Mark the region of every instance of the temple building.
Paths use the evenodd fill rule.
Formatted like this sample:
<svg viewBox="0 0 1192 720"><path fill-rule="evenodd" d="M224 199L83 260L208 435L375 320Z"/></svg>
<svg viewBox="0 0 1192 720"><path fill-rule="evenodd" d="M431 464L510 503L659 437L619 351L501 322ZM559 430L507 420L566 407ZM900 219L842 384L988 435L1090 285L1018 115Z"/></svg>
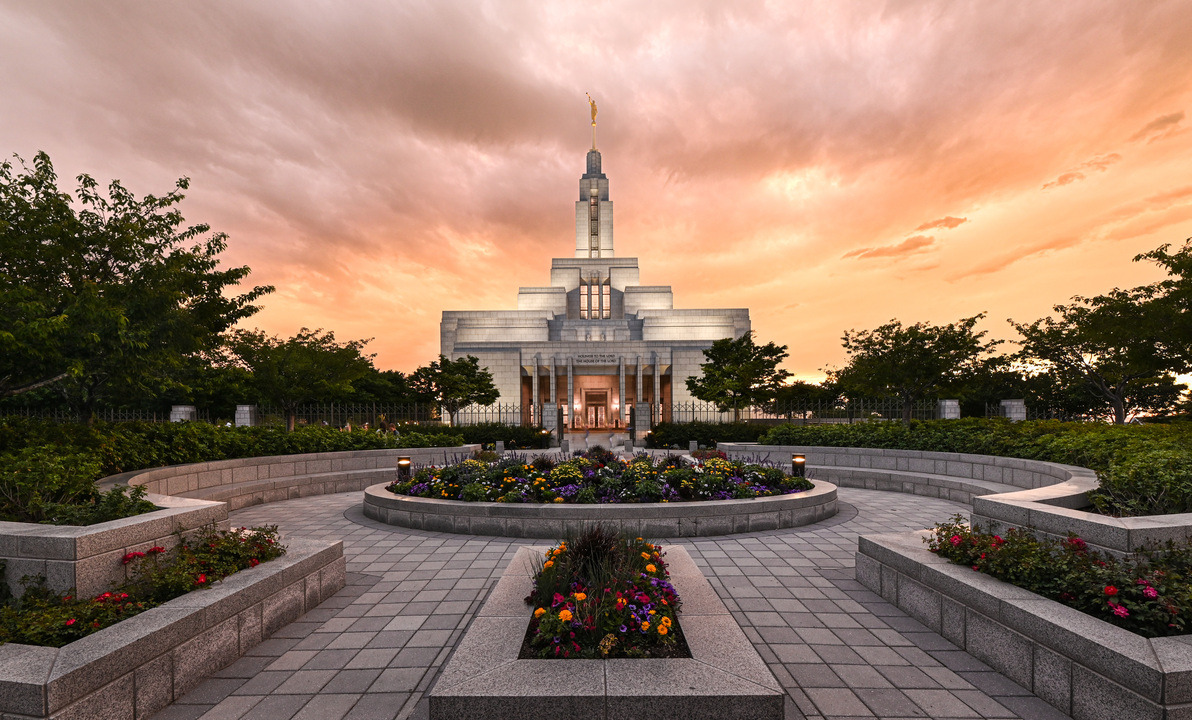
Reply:
<svg viewBox="0 0 1192 720"><path fill-rule="evenodd" d="M632 413L639 429L660 421L683 420L681 407L696 402L686 388L686 378L700 375L705 351L717 339L738 338L751 329L748 309L674 309L671 286L640 285L638 258L615 256L613 210L609 184L595 140L595 106L593 102L593 148L587 153L586 170L579 180L574 256L552 259L548 285L519 288L516 310L486 311L444 311L441 324L441 354L452 359L473 355L491 372L503 403L513 417L500 417L507 422L539 423L554 430L561 412L567 430L616 430L627 426Z"/></svg>

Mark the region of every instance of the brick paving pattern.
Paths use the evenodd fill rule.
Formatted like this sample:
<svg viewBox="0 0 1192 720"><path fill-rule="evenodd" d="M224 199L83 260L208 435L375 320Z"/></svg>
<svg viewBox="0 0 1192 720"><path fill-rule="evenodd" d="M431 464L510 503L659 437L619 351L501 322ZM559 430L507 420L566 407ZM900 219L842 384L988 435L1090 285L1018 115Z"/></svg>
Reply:
<svg viewBox="0 0 1192 720"><path fill-rule="evenodd" d="M920 529L969 508L944 500L840 487L840 513L833 519L807 527L716 538L675 540L687 548L788 693L787 717L829 720L860 718L1015 718L1049 720L1067 717L877 596L852 579L857 535ZM361 515L362 492L290 500L233 512L233 525L279 524L284 534L342 540L349 570L347 587L154 716L154 720L387 720L428 717L425 694L497 578L524 540L433 533L386 526Z"/></svg>

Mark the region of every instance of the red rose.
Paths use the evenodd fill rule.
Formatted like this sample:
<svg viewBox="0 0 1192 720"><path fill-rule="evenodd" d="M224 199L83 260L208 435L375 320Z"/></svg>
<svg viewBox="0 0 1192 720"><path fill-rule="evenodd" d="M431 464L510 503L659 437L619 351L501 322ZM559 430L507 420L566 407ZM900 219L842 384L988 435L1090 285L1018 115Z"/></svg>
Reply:
<svg viewBox="0 0 1192 720"><path fill-rule="evenodd" d="M1113 596L1118 594L1118 590L1115 586L1109 585L1104 588L1104 593L1108 596Z"/></svg>

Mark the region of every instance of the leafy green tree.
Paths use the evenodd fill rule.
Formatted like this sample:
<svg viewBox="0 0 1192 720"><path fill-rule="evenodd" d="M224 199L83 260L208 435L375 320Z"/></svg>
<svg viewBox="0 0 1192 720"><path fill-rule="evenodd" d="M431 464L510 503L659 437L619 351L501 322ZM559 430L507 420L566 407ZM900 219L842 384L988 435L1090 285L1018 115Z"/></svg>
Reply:
<svg viewBox="0 0 1192 720"><path fill-rule="evenodd" d="M736 339L727 338L715 341L712 346L703 352L708 362L701 365L702 374L698 377L689 377L686 381L687 390L698 399L716 404L721 412L733 411L735 421L739 421L741 410L752 405L763 406L772 403L778 390L791 374L777 365L788 356L787 347L770 342L763 346L757 345L751 331Z"/></svg>
<svg viewBox="0 0 1192 720"><path fill-rule="evenodd" d="M1089 298L1077 296L1071 304L1054 306L1056 316L1043 318L1028 324L1009 321L1023 337L1018 357L1023 361L1040 364L1064 384L1083 384L1093 396L1106 402L1115 423L1125 423L1132 412L1164 409L1163 399L1179 392L1172 373L1183 366L1182 349L1170 340L1171 330L1167 311L1155 305L1153 285L1127 290L1114 289L1110 293Z"/></svg>
<svg viewBox="0 0 1192 720"><path fill-rule="evenodd" d="M974 331L976 323L986 315L981 314L942 326L919 323L904 327L897 319L872 330L846 331L842 338L844 348L850 357L846 367L831 372L830 377L847 393L854 392L876 396L898 398L902 403L903 422L909 423L915 403L943 391L956 390L974 373L980 360L1002 342L998 340L984 341L986 331Z"/></svg>
<svg viewBox="0 0 1192 720"><path fill-rule="evenodd" d="M76 212L71 194L58 192L56 175L48 155L38 152L31 168L18 158L19 172L8 162L0 164L0 398L52 385L76 412L90 420L99 401L155 389L156 382L176 371L186 359L216 349L225 330L260 309L252 303L273 289L262 285L240 295L230 293L250 272L248 267L220 269L218 256L226 248L227 236L202 224L186 227L177 206L189 181L181 178L171 193L139 199L114 180L103 194L90 176L79 175L76 196L80 209Z"/></svg>
<svg viewBox="0 0 1192 720"><path fill-rule="evenodd" d="M294 337L284 340L260 331L236 330L228 344L236 363L252 374L251 382L260 401L283 410L288 431L294 430L297 407L306 403L327 401L348 395L352 392L354 382L369 372L373 355L363 355L362 351L369 340L355 340L338 344L332 331L312 330L304 327Z"/></svg>
<svg viewBox="0 0 1192 720"><path fill-rule="evenodd" d="M1187 372L1192 366L1192 238L1188 238L1178 251L1171 252L1169 243L1154 250L1134 257L1134 261L1147 260L1153 261L1167 270L1168 279L1135 290L1145 292L1148 309L1154 322L1165 329L1163 337L1158 339L1168 353L1178 360L1178 373Z"/></svg>
<svg viewBox="0 0 1192 720"><path fill-rule="evenodd" d="M451 424L455 425L458 412L464 407L474 404L489 405L498 400L499 392L493 382L493 375L486 369L479 366L478 358L468 355L454 361L440 354L439 359L415 370L410 377L411 388L431 399L448 412Z"/></svg>
<svg viewBox="0 0 1192 720"><path fill-rule="evenodd" d="M354 392L348 400L352 402L398 404L433 403L434 399L414 390L411 383L413 377L396 370L379 371L373 368L353 384Z"/></svg>
<svg viewBox="0 0 1192 720"><path fill-rule="evenodd" d="M794 380L778 386L775 391L771 410L776 413L789 415L819 408L830 407L840 399L840 390L832 383L816 384L798 380Z"/></svg>

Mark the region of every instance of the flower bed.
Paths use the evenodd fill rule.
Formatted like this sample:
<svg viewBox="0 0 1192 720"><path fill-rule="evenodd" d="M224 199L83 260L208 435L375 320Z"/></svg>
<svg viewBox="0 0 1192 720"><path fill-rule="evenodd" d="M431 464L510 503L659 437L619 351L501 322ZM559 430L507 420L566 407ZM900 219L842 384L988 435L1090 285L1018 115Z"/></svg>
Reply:
<svg viewBox="0 0 1192 720"><path fill-rule="evenodd" d="M527 604L536 606L523 644L522 658L593 658L690 657L676 621L682 604L670 581L662 547L618 534L597 525L547 551L542 565L534 579L534 589L526 599Z"/></svg>
<svg viewBox="0 0 1192 720"><path fill-rule="evenodd" d="M982 532L979 526L970 526L958 514L951 521L937 524L925 541L931 551L956 564L967 566L1146 637L1163 637L1189 633L1189 602L1192 597L1192 550L1189 546L1170 543L1162 550L1152 549L1124 559L1091 550L1084 540L1074 536L1061 540L1037 537L1029 531L1011 528L1004 536Z"/></svg>
<svg viewBox="0 0 1192 720"><path fill-rule="evenodd" d="M392 483L387 489L395 494L426 498L458 500L475 502L592 504L599 503L644 503L746 499L798 493L812 488L813 484L804 478L793 477L776 467L712 457L693 464L678 456L669 456L656 461L642 453L626 463L607 451L593 450L566 460L540 456L531 461L515 456L488 463L474 459L443 467L424 467L417 470L409 480Z"/></svg>
<svg viewBox="0 0 1192 720"><path fill-rule="evenodd" d="M23 596L0 609L0 643L17 643L50 647L60 647L195 590L201 590L241 570L251 568L285 554L285 547L279 543L276 526L220 532L212 527L183 540L171 550L158 546L126 553L122 562L134 568L132 582L89 598L76 598L73 593L57 594L41 586L28 587Z"/></svg>

